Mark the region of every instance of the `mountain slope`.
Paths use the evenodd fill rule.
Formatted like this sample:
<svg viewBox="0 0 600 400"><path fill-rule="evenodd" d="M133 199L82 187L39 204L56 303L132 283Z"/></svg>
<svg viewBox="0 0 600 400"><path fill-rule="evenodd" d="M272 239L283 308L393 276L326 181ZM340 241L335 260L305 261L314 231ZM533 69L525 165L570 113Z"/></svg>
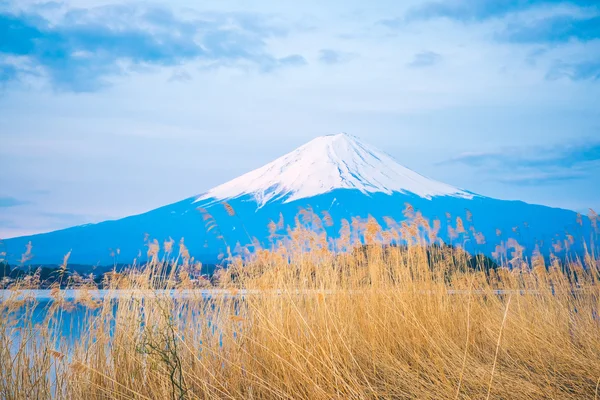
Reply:
<svg viewBox="0 0 600 400"><path fill-rule="evenodd" d="M59 264L64 254L71 250L72 263L102 265L131 262L135 258L146 259L149 241L156 239L159 244L172 238L178 242L182 237L191 254L204 263L217 262L219 254L235 248L238 243L243 246L257 239L263 246L269 246L272 235L285 236L288 228L293 226L300 208L311 208L318 216L330 215L333 223L325 229L330 237L337 237L344 219L373 217L386 228L391 220L400 221L404 219L405 204L409 203L427 218L439 220L439 237L446 242L465 246L468 250L490 254L496 249L496 245L513 237L530 252L537 246L545 253L550 253L557 241L563 241L567 232L577 240L571 250L580 251L581 239L590 237L591 231L589 220L578 224L575 212L517 202L491 199L426 178L404 167L387 155L346 134L337 134L318 138L264 166L197 196L142 214L118 220L76 227L49 233L5 240L3 244L9 262L17 263L28 242L32 243L34 256L29 262L35 264ZM458 216L466 232L455 236ZM276 233L267 227L271 221L279 222ZM470 234L475 230L480 234L477 240ZM207 223L214 226L208 231Z"/></svg>

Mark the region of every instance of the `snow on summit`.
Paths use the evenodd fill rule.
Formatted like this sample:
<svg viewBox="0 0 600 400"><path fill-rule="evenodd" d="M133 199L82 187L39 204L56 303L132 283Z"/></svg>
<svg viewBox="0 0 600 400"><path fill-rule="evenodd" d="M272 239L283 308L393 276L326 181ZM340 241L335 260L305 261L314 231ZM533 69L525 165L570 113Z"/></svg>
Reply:
<svg viewBox="0 0 600 400"><path fill-rule="evenodd" d="M260 207L271 201L281 199L288 202L329 192L336 189L355 189L365 193L382 192L388 194L395 192L409 192L425 198L436 196L450 196L472 198L471 194L455 187L427 178L401 165L388 155L364 143L357 138L343 133L316 138L293 151L264 166L214 188L198 198L197 201L213 198L221 200L235 198L245 195L253 195Z"/></svg>

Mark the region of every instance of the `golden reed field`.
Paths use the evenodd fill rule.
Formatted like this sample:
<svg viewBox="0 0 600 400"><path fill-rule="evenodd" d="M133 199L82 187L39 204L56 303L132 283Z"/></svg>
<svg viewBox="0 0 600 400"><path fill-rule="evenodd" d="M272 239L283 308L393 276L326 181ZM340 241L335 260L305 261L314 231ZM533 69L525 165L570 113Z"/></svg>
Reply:
<svg viewBox="0 0 600 400"><path fill-rule="evenodd" d="M351 242L350 225L345 223L334 246L324 234L297 226L286 240L276 240L271 249L257 249L247 259L231 258L229 268L219 270L211 282L191 279L199 265L190 258L184 245L150 243L148 250L151 262L105 276L105 297L97 297L98 288L84 277L70 276L68 286L78 290L75 300L65 298L65 292L57 286L51 292L54 301L41 303L29 295L39 284L35 276L13 283L0 307L0 397L7 399L500 399L600 399L600 262L592 242L585 258L525 256L516 241L499 246L498 266L483 257L472 258L458 246L436 245L437 227L416 213L396 231L384 230L372 219L360 228L363 245ZM64 324L72 313L67 332L82 328L76 340L66 340ZM466 232L459 219L453 231L477 237L475 232ZM331 223L325 218L303 215L317 225ZM407 245L391 246L393 239L402 238Z"/></svg>

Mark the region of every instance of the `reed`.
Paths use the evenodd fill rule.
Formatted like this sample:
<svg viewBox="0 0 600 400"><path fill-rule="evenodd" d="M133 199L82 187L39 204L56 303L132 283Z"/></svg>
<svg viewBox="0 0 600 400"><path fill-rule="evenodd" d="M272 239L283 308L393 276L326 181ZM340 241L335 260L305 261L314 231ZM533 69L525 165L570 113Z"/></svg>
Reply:
<svg viewBox="0 0 600 400"><path fill-rule="evenodd" d="M439 223L431 223L407 207L408 222L386 231L374 220L366 221L356 234L351 222L344 223L338 239L327 238L318 224L329 224L330 215L318 219L311 210L300 216L294 229L267 249L257 248L249 258L229 258L230 266L217 272L208 297L190 277L196 265L181 242L178 254L172 255L173 241L163 244L167 254L161 258L157 241L149 249L150 264L107 275L104 285L110 294L100 300L95 295L98 289L84 279L70 284L79 290L76 300L65 299L62 289L52 290L53 302L40 303L34 298L26 298L27 289L36 288L35 278L14 284L7 299L0 303L0 397L8 399L140 399L281 398L330 399L334 398L423 399L588 399L600 397L600 264L591 251L585 259L525 259L517 243L511 243L512 253L503 251L503 262L494 267L456 247L435 245ZM469 233L461 219L453 229L456 236ZM391 245L395 237L405 239L402 246ZM69 332L77 332L77 340L68 339Z"/></svg>

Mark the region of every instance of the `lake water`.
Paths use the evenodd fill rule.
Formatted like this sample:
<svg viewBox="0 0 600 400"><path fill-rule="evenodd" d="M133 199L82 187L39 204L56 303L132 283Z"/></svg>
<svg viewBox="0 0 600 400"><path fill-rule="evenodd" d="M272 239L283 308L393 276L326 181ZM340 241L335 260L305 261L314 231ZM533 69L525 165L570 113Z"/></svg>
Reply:
<svg viewBox="0 0 600 400"><path fill-rule="evenodd" d="M127 298L130 297L144 298L151 297L170 296L174 298L207 298L217 296L228 296L231 292L227 290L214 289L206 290L195 289L193 290L90 290L86 292L95 300ZM40 302L44 302L53 301L52 290L21 290L17 292L9 290L0 290L0 302L11 298L17 300L34 299ZM61 296L67 301L75 301L80 295L82 290L72 289L60 290ZM244 294L248 292L240 292Z"/></svg>

